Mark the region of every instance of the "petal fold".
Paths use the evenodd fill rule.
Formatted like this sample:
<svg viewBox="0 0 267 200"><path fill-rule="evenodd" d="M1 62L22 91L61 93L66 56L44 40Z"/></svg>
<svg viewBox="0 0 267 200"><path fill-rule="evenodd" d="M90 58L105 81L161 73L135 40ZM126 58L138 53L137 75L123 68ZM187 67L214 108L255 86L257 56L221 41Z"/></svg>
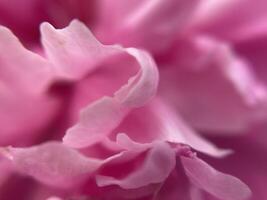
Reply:
<svg viewBox="0 0 267 200"><path fill-rule="evenodd" d="M96 178L98 186L118 185L125 189L132 189L142 187L150 184L163 182L168 176L173 169L174 169L176 160L175 159L175 153L167 143L159 142L154 144L152 148L147 153L144 163L136 170L131 173L126 177L121 179L117 179L113 177L98 175Z"/></svg>
<svg viewBox="0 0 267 200"><path fill-rule="evenodd" d="M140 69L137 74L130 78L129 78L128 82L115 92L113 97L96 100L93 104L89 104L87 108L83 112L81 118L77 125L68 130L63 140L64 143L77 148L85 147L91 144L98 140L103 136L109 134L118 124L129 109L142 106L150 100L155 94L157 89L159 76L156 64L147 52L133 48L123 48L119 46L111 46L103 45L97 41L89 30L77 20L74 20L69 26L61 30L57 30L47 24L42 25L43 44L44 44L47 53L54 65L60 67L58 70L58 74L66 78L67 77L74 80L82 77L86 75L100 63L106 59L121 53L129 55L134 58L139 65ZM77 70L76 66L80 66L82 61L85 65ZM95 115L92 113L99 113L96 120L92 119ZM108 110L101 109L102 105ZM98 121L97 124L93 122Z"/></svg>

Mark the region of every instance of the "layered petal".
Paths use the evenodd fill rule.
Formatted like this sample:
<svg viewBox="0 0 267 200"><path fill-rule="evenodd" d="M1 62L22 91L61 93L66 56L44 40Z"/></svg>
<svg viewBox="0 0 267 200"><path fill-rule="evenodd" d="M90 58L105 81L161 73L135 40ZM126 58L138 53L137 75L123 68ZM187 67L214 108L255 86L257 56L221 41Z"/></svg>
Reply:
<svg viewBox="0 0 267 200"><path fill-rule="evenodd" d="M158 72L154 62L148 53L134 48L124 48L117 46L107 46L100 44L86 28L79 21L73 21L70 26L62 30L56 30L47 24L42 25L43 40L48 56L53 64L58 67L57 74L62 77L67 79L76 80L85 76L89 73L102 62L106 62L111 57L120 54L126 54L134 59L140 68L136 74L129 78L128 83L121 85L119 89L114 91L114 97L99 99L90 105L91 99L87 101L88 107L82 112L81 120L78 124L69 130L63 140L67 144L74 147L84 147L95 142L91 138L98 135L106 135L114 129L122 119L129 109L143 105L155 95L158 83ZM90 84L90 73L87 78ZM78 70L76 66L81 66ZM94 96L93 93L88 96ZM75 48L68 48L71 46Z"/></svg>
<svg viewBox="0 0 267 200"><path fill-rule="evenodd" d="M147 154L144 161L139 168L128 175L125 178L119 179L112 177L98 175L96 180L98 185L101 186L114 185L118 185L125 189L132 189L142 187L150 184L163 182L168 176L173 169L175 165L175 153L167 143L158 142L154 144Z"/></svg>
<svg viewBox="0 0 267 200"><path fill-rule="evenodd" d="M132 139L140 143L151 143L154 141L164 141L169 142L175 144L185 144L190 146L196 150L212 156L219 157L224 156L230 153L230 150L225 150L219 149L211 143L201 137L192 129L188 125L177 112L173 111L165 102L158 98L153 100L145 106L132 111L127 114L127 115L118 126L112 133L109 137L114 138L118 137L118 133L125 133Z"/></svg>

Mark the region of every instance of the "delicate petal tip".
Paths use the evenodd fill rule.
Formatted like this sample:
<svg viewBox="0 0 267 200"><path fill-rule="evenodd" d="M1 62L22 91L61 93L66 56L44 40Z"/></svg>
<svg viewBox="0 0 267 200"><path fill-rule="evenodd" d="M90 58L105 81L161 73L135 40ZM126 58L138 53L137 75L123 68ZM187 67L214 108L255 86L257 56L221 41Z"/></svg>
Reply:
<svg viewBox="0 0 267 200"><path fill-rule="evenodd" d="M49 58L56 67L58 71L62 76L74 79L80 78L96 67L96 64L107 58L121 53L128 54L134 58L140 67L140 70L138 74L130 79L129 82L115 93L115 97L126 106L137 107L141 106L154 96L157 90L159 76L157 67L151 56L145 51L133 48L125 48L114 45L104 45L99 42L88 28L82 23L74 19L66 28L60 29L56 29L48 23L43 23L41 26L42 42L47 54ZM80 65L79 69L75 66Z"/></svg>
<svg viewBox="0 0 267 200"><path fill-rule="evenodd" d="M245 200L249 198L252 194L252 193L248 186L241 181L237 178L227 174L218 171L197 157L191 158L183 157L182 155L181 160L185 170L186 174L193 184L218 198L226 200Z"/></svg>
<svg viewBox="0 0 267 200"><path fill-rule="evenodd" d="M159 80L159 74L158 69L156 64L152 58L151 55L144 51L133 48L127 48L125 51L131 55L136 59L139 64L141 69L140 70L139 74L130 82L125 86L115 93L115 98L118 98L124 105L134 107L139 107L143 105L149 101L152 97L154 97L157 91ZM123 93L127 93L123 95Z"/></svg>
<svg viewBox="0 0 267 200"><path fill-rule="evenodd" d="M126 114L128 109L121 106L117 101L110 97L104 97L91 104L81 112L80 120L78 124L69 129L66 134L63 138L63 143L69 146L76 148L81 148L86 147L101 141L105 137L118 125Z"/></svg>

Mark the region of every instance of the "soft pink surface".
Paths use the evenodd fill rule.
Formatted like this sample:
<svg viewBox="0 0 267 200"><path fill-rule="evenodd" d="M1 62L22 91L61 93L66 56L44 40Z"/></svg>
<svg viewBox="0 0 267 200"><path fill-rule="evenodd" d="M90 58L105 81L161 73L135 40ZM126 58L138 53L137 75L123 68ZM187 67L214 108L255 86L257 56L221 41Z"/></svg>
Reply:
<svg viewBox="0 0 267 200"><path fill-rule="evenodd" d="M266 4L264 0L257 0L253 3L247 0L225 1L221 3L214 0L203 1L197 0L176 0L114 1L110 0L86 1L59 0L51 1L30 0L25 3L17 0L7 1L0 2L0 47L0 199L55 200L71 199L75 200L94 199L103 200L107 199L170 200L178 199L187 200L240 200L244 199L265 200L267 196L264 186L266 179L266 122L267 116L266 63Z"/></svg>

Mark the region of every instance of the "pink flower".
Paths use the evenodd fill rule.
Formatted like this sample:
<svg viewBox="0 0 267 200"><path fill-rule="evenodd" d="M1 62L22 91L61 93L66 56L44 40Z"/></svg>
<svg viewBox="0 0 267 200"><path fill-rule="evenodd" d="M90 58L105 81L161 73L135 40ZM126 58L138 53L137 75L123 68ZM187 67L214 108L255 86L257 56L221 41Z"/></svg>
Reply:
<svg viewBox="0 0 267 200"><path fill-rule="evenodd" d="M158 82L158 72L155 64L150 55L143 51L133 48L123 48L119 46L109 46L103 45L96 40L88 29L78 21L73 21L66 29L57 30L47 23L41 25L42 42L46 52L46 57L42 57L23 48L6 28L1 28L1 36L9 39L8 47L10 52L16 51L23 55L20 62L14 62L14 54L1 57L3 71L6 75L3 83L11 93L10 88L14 88L14 92L20 92L30 101L37 98L54 99L58 103L69 100L62 99L65 95L54 96L50 88L52 84L64 81L73 86L72 97L67 108L65 103L48 105L45 111L59 109L62 105L68 112L64 126L68 126L76 120L78 111L87 104L88 105L81 113L79 122L67 131L63 139L63 143L50 141L39 145L21 148L8 147L1 150L3 155L12 161L14 169L23 174L29 175L41 183L56 188L63 188L62 196L80 195L93 196L100 198L107 198L112 191L113 198L139 198L162 195L160 187L164 187L165 180L177 171L184 171L181 167L176 170L177 162L181 162L189 179L200 188L218 197L229 199L242 199L249 195L249 189L236 178L220 173L198 158L186 144L201 152L215 156L224 156L227 152L218 149L196 135L158 98L150 99L155 95ZM3 133L8 133L5 144L15 144L22 131L33 132L27 137L24 133L21 137L25 144L35 143L34 137L38 138L35 127L21 125L17 131L4 132L15 123L21 123L21 119L14 115L11 120L6 119L4 112L2 118L8 121L2 125ZM39 120L42 128L44 123L48 123L46 118L41 117L37 119L29 110L45 112L39 108L39 104L33 104L31 109L25 108L23 102L16 101L10 96L11 102L10 107L4 106L7 111L15 106L21 109L26 109L23 116L23 120ZM226 182L236 188L234 191L222 187ZM187 186L188 194L177 194L178 196L189 195L189 189L194 186L190 184ZM209 176L210 181L203 179L203 175ZM20 70L21 63L25 70ZM131 190L132 194L124 193ZM122 85L128 78L128 83ZM51 117L57 114L49 113ZM11 75L19 80L14 80Z"/></svg>
<svg viewBox="0 0 267 200"><path fill-rule="evenodd" d="M248 183L257 183L253 190L262 192L259 185L264 178L249 178L245 174L256 169L250 165L239 173L236 170L237 163L243 160L243 152L237 148L239 144L226 146L217 136L234 136L243 135L253 127L261 125L266 120L266 89L264 71L264 57L250 49L257 48L258 42L254 43L254 38L261 38L264 31L264 15L255 16L258 6L253 7L255 12L247 12L249 1L223 4L201 2L193 0L167 1L154 0L138 1L113 1L109 0L91 1L28 1L28 5L18 6L16 0L13 5L5 2L1 3L0 22L13 30L31 51L25 49L7 28L1 27L0 32L0 134L1 154L0 167L4 174L0 179L0 198L13 199L21 198L34 199L148 199L217 199L229 200L245 199L251 195L247 186L235 177L219 172L198 157L198 155L212 162L220 169L236 174ZM41 46L38 42L38 25L45 20L59 27L65 26L72 18L79 18L106 44L122 43L126 48L116 45L102 45L81 22L74 20L65 29L56 29L46 22L41 25ZM212 140L227 149L233 148L237 153L225 158L231 151L220 149L194 131L213 135ZM242 3L242 19L229 25L229 11L233 12ZM18 180L16 188L11 180ZM226 32L221 27L228 27L230 31ZM18 193L11 194L9 190L14 190ZM252 156L247 159L258 161ZM257 198L265 198L264 193ZM23 185L22 191L17 190ZM13 20L15 15L18 20Z"/></svg>

